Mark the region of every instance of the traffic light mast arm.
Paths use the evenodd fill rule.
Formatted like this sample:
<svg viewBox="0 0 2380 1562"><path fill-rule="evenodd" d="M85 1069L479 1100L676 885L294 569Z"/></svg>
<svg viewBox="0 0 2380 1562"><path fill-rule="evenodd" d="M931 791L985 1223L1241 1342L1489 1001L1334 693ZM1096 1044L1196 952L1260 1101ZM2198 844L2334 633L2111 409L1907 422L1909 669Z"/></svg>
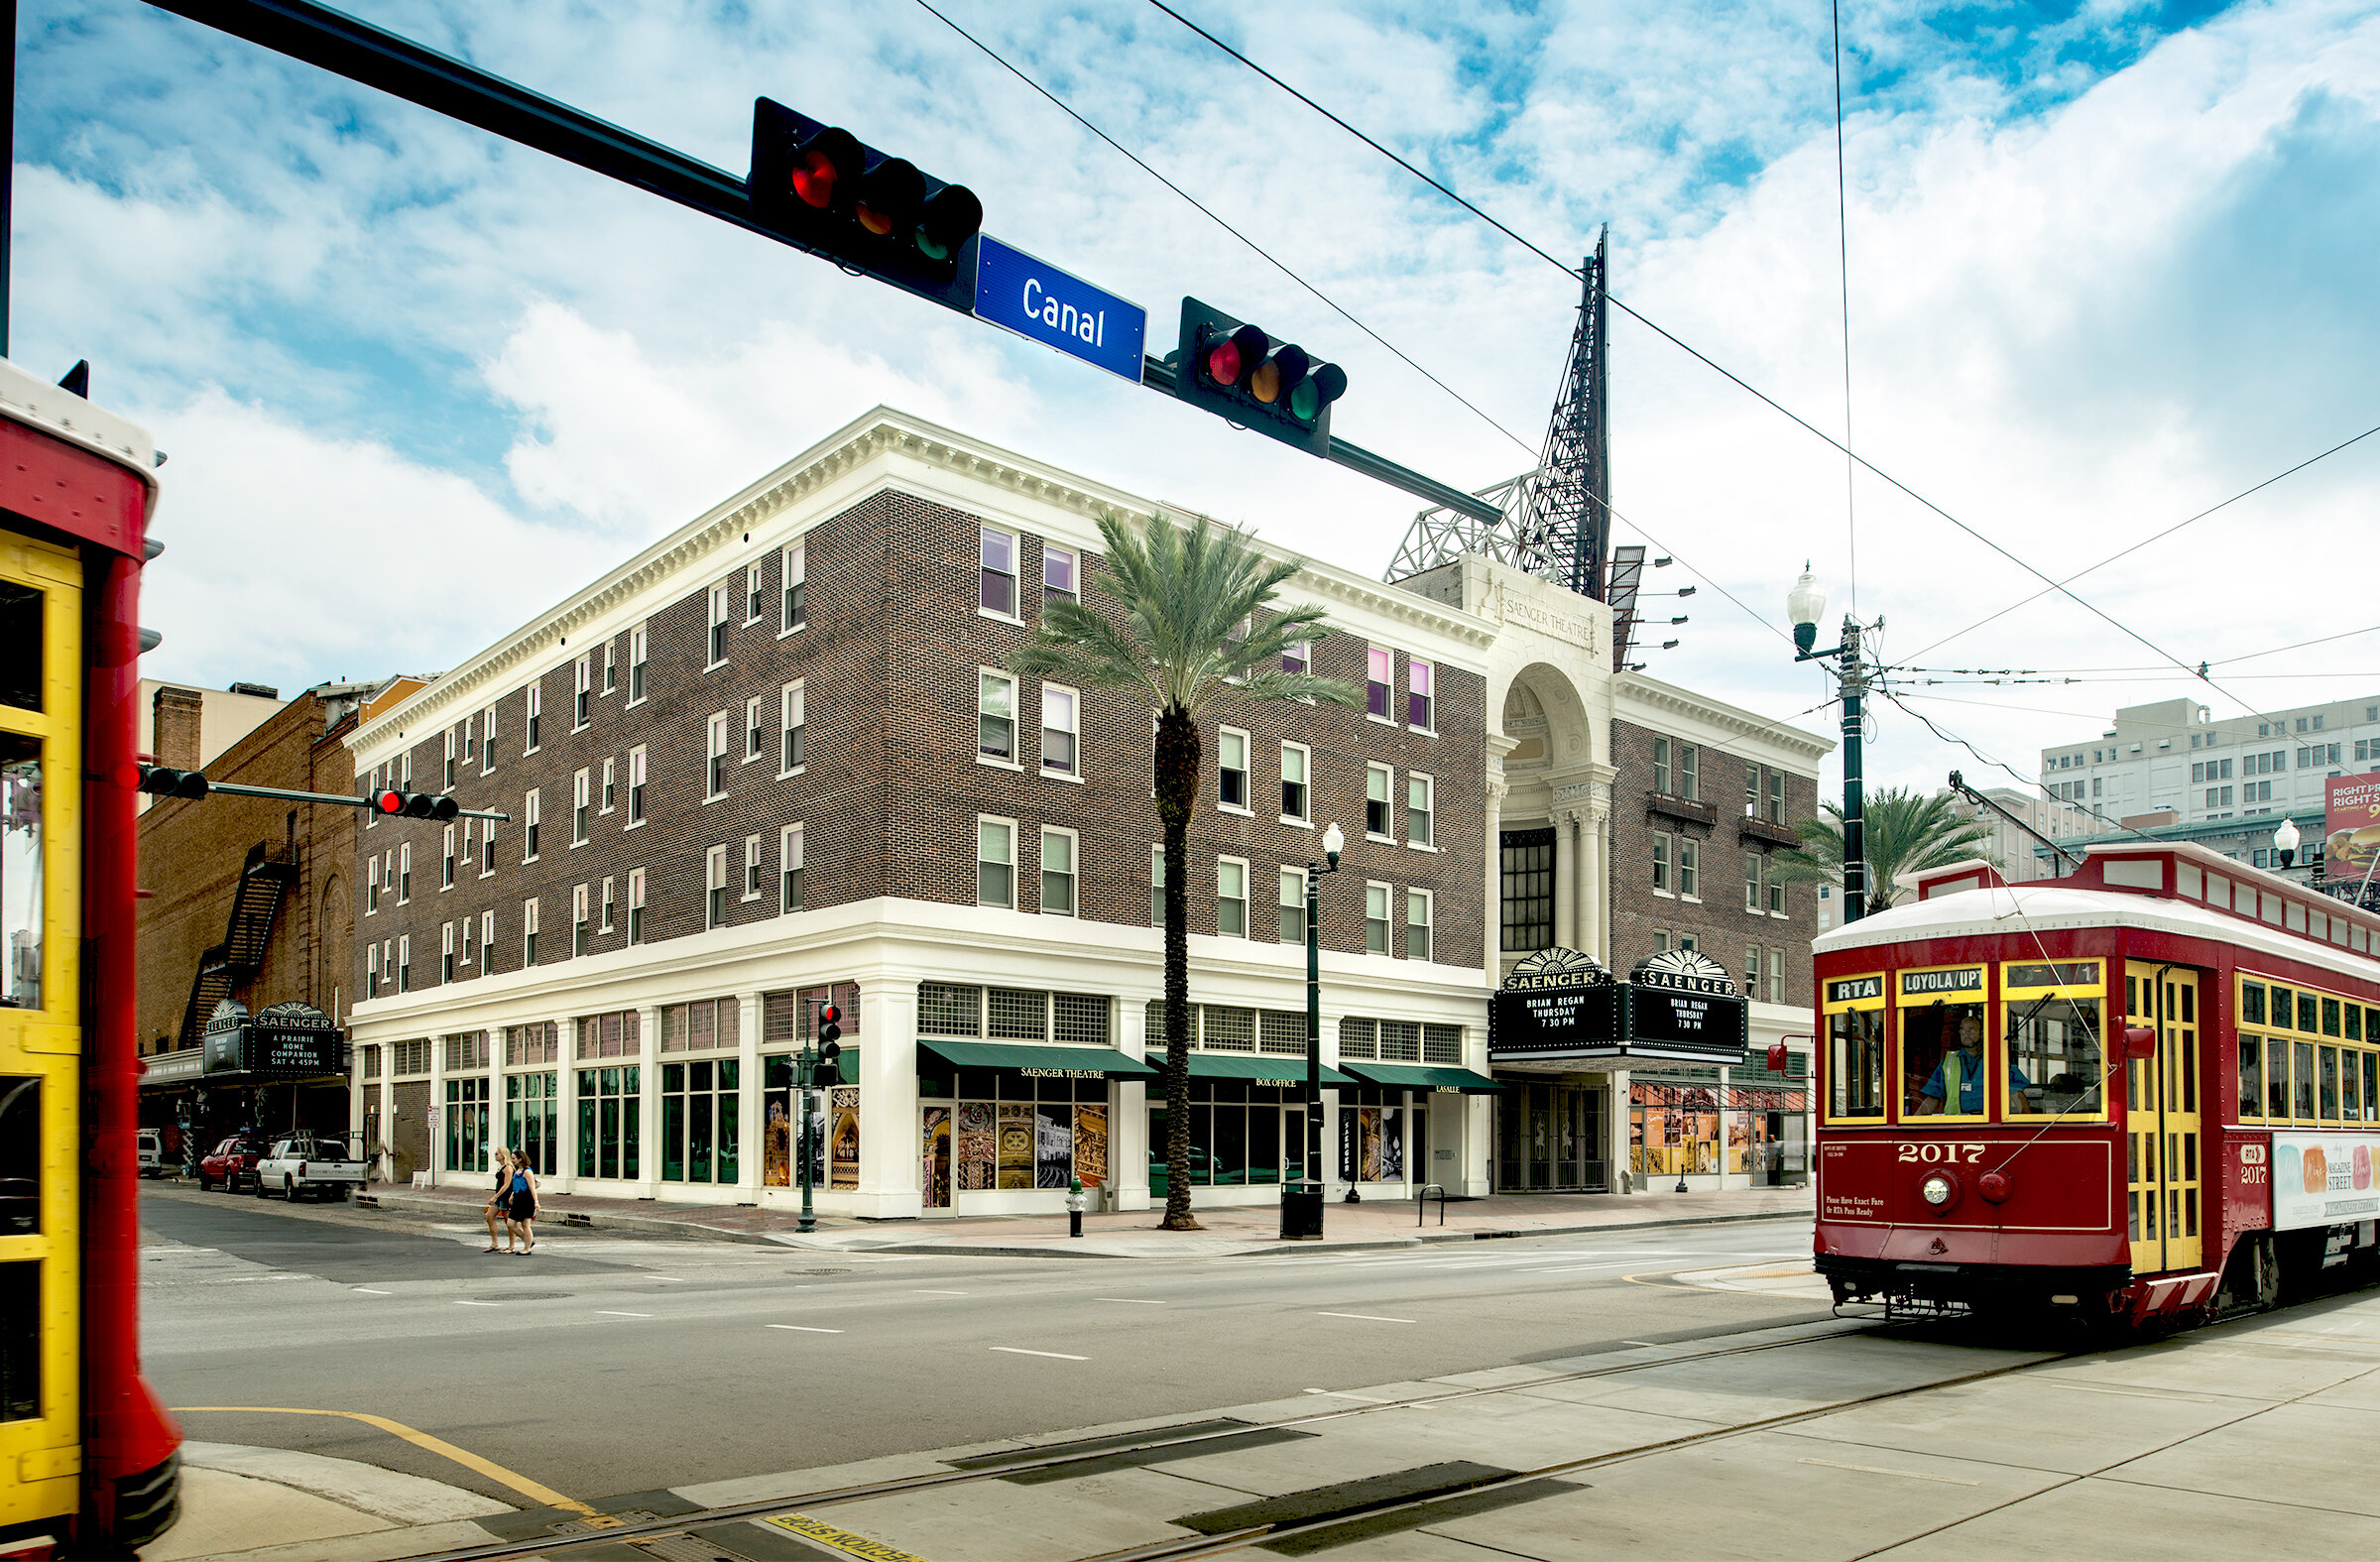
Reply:
<svg viewBox="0 0 2380 1562"><path fill-rule="evenodd" d="M374 807L373 797L318 792L212 781L208 779L204 795L221 794L367 808ZM512 822L512 814L497 810L458 809L455 816Z"/></svg>

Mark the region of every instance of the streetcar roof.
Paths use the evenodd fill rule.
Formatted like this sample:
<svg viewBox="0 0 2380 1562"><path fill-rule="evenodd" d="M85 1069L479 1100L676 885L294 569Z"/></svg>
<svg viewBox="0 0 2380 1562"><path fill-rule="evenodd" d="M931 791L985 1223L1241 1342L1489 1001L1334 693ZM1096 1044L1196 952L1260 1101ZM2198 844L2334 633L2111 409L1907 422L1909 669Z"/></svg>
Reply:
<svg viewBox="0 0 2380 1562"><path fill-rule="evenodd" d="M80 446L137 474L147 487L149 508L154 508L158 486L156 446L147 429L5 359L0 359L0 418Z"/></svg>

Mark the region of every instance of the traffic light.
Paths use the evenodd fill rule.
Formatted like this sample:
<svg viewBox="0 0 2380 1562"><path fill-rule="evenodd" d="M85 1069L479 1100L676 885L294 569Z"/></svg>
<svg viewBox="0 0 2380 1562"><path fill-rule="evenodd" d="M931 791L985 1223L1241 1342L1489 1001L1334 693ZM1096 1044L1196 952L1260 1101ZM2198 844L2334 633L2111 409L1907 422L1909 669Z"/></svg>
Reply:
<svg viewBox="0 0 2380 1562"><path fill-rule="evenodd" d="M372 811L378 816L425 819L441 822L450 821L459 814L459 803L449 795L434 795L395 790L381 790L373 793L371 800Z"/></svg>
<svg viewBox="0 0 2380 1562"><path fill-rule="evenodd" d="M768 231L835 262L971 314L975 301L975 239L982 226L983 205L970 189L925 175L909 162L866 146L843 128L826 126L766 97L756 99L749 190L753 219Z"/></svg>
<svg viewBox="0 0 2380 1562"><path fill-rule="evenodd" d="M1175 394L1181 399L1250 428L1321 456L1328 454L1330 408L1347 390L1347 374L1336 365L1317 361L1301 347L1274 338L1194 299L1184 297L1175 369Z"/></svg>
<svg viewBox="0 0 2380 1562"><path fill-rule="evenodd" d="M197 798L206 796L211 788L208 780L201 772L178 770L159 766L143 765L140 769L139 791L161 797Z"/></svg>
<svg viewBox="0 0 2380 1562"><path fill-rule="evenodd" d="M818 1015L817 1044L818 1060L813 1078L814 1086L822 1088L841 1084L839 1058L842 1050L839 1045L842 1029L839 1023L840 1012L837 1006L829 1004L821 1008Z"/></svg>

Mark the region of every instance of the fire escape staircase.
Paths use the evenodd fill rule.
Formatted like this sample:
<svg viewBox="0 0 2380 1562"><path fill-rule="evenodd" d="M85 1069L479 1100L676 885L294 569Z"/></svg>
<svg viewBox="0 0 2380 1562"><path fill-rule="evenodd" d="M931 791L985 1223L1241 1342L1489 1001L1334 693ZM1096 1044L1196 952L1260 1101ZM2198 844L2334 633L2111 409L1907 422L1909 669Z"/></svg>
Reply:
<svg viewBox="0 0 2380 1562"><path fill-rule="evenodd" d="M215 1007L258 972L282 901L297 873L293 861L269 853L265 842L250 847L236 886L225 939L201 954L181 1023L178 1045L190 1048L201 1044L205 1025Z"/></svg>

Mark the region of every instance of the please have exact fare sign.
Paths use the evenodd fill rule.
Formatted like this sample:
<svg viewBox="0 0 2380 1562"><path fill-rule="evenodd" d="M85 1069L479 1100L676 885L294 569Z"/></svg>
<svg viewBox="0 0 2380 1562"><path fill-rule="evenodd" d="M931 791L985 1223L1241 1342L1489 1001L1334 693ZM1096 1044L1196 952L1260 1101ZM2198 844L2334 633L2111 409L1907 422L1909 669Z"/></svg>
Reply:
<svg viewBox="0 0 2380 1562"><path fill-rule="evenodd" d="M1139 384L1141 380L1146 323L1145 309L989 236L979 238L975 316Z"/></svg>

